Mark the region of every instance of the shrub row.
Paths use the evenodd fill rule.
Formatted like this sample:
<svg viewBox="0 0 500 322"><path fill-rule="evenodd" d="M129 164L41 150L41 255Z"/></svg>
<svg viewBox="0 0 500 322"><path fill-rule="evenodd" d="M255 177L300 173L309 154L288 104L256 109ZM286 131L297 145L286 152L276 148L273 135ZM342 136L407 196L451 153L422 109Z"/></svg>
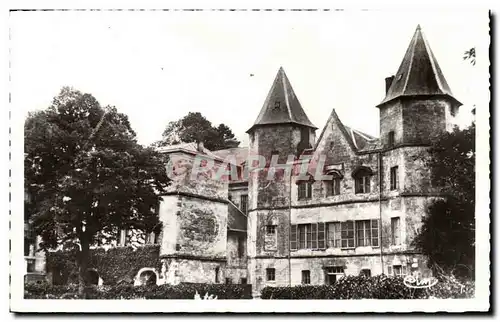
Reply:
<svg viewBox="0 0 500 322"><path fill-rule="evenodd" d="M115 247L107 250L100 248L91 250L88 265L89 269L96 269L99 275L103 280L104 284L111 285L117 284L121 281L126 281L131 282L139 270L144 267L152 267L161 270L161 263L159 253L159 245L145 245L137 248L127 247ZM78 280L78 268L76 264L76 258L77 254L75 250L64 250L62 251L48 252L46 255L47 267L47 271L53 274L53 284L59 284L76 283Z"/></svg>
<svg viewBox="0 0 500 322"><path fill-rule="evenodd" d="M261 291L261 299L399 299L454 298L470 298L474 296L474 282L460 283L456 281L442 281L429 288L410 288L403 283L403 278L383 275L373 276L374 277L356 276L346 276L340 279L333 285L306 285L290 287L266 287Z"/></svg>
<svg viewBox="0 0 500 322"><path fill-rule="evenodd" d="M105 286L99 287L93 286L86 289L84 297L87 299L194 299L196 292L203 298L206 293L217 296L218 299L252 299L251 285L245 284L210 284L182 283L174 286L170 285L137 286L127 285ZM81 297L78 294L78 286L74 284L66 285L50 285L46 283L34 284L30 283L25 285L24 295L25 299L77 299Z"/></svg>

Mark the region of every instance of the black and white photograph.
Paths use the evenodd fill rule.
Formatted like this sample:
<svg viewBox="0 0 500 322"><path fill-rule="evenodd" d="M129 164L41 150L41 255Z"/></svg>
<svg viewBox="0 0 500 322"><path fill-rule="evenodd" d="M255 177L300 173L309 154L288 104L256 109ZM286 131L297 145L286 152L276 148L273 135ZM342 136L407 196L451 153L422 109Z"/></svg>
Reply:
<svg viewBox="0 0 500 322"><path fill-rule="evenodd" d="M14 312L170 312L297 313L372 312L486 312L491 309L490 230L490 56L491 11L483 10L408 10L276 9L165 9L11 10L9 14L10 186L10 309Z"/></svg>

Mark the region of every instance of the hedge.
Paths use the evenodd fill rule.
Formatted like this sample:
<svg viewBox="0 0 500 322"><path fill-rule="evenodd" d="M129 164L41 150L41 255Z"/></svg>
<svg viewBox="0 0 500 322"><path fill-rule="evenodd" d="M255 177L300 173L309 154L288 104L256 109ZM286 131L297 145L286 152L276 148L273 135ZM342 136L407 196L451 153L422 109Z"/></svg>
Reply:
<svg viewBox="0 0 500 322"><path fill-rule="evenodd" d="M159 245L146 245L137 248L127 247L114 247L107 250L100 248L91 250L88 267L90 269L95 269L103 280L104 285L114 285L122 281L131 282L139 270L144 267L151 267L161 271L161 265L159 253ZM47 252L46 263L47 271L53 273L53 284L60 284L75 283L78 279L78 268L76 265L76 251L66 251Z"/></svg>
<svg viewBox="0 0 500 322"><path fill-rule="evenodd" d="M373 276L374 277L358 276L346 276L340 279L333 285L305 285L290 287L265 287L261 292L261 299L415 299L438 298L444 299L451 298L472 298L474 295L474 282L459 283L451 280L438 282L437 284L429 288L409 288L403 282L403 278L383 275Z"/></svg>
<svg viewBox="0 0 500 322"><path fill-rule="evenodd" d="M96 287L97 286L88 287L85 292L84 298L89 299L194 299L196 292L203 298L206 293L217 296L218 299L252 299L251 285L247 284L209 284L187 283L182 283L176 286L168 285L137 286L127 285L123 285ZM79 299L77 284L63 285L52 285L45 283L31 284L25 284L24 295L24 299Z"/></svg>

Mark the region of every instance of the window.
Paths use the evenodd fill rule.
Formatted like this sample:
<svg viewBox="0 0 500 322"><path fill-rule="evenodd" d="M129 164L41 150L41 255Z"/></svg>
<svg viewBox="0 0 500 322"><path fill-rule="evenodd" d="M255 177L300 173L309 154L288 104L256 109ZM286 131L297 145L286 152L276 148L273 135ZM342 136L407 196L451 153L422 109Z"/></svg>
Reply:
<svg viewBox="0 0 500 322"><path fill-rule="evenodd" d="M247 284L247 278L241 278L241 284Z"/></svg>
<svg viewBox="0 0 500 322"><path fill-rule="evenodd" d="M400 218L398 217L393 217L395 218L391 218L391 239L392 245L400 245Z"/></svg>
<svg viewBox="0 0 500 322"><path fill-rule="evenodd" d="M306 247L306 238L307 226L309 225L299 225L298 228L299 234L298 232L299 245L299 249L305 249Z"/></svg>
<svg viewBox="0 0 500 322"><path fill-rule="evenodd" d="M341 181L339 177L334 177L331 181L327 181L326 184L326 196L340 195L340 182Z"/></svg>
<svg viewBox="0 0 500 322"><path fill-rule="evenodd" d="M356 232L357 242L356 246L360 247L365 246L375 246L375 247L379 245L378 238L378 220L365 220L363 221L356 221Z"/></svg>
<svg viewBox="0 0 500 322"><path fill-rule="evenodd" d="M267 268L266 271L266 280L269 281L275 281L275 269L273 268Z"/></svg>
<svg viewBox="0 0 500 322"><path fill-rule="evenodd" d="M338 279L344 275L344 268L340 266L335 266L333 267L326 267L325 270L325 280L326 284L331 285L333 285Z"/></svg>
<svg viewBox="0 0 500 322"><path fill-rule="evenodd" d="M220 269L221 268L217 267L215 269L215 283L219 283L219 273Z"/></svg>
<svg viewBox="0 0 500 322"><path fill-rule="evenodd" d="M225 278L225 284L232 284L231 278Z"/></svg>
<svg viewBox="0 0 500 322"><path fill-rule="evenodd" d="M367 168L363 168L359 170L354 174L355 186L355 193L369 193L370 191L370 178L372 174L370 170Z"/></svg>
<svg viewBox="0 0 500 322"><path fill-rule="evenodd" d="M302 270L302 284L310 284L310 271L308 270Z"/></svg>
<svg viewBox="0 0 500 322"><path fill-rule="evenodd" d="M292 225L290 235L290 250L303 249L324 249L325 247L326 232L325 231L325 223L311 223L313 224L308 224Z"/></svg>
<svg viewBox="0 0 500 322"><path fill-rule="evenodd" d="M298 184L298 199L310 199L312 196L312 184L309 182L302 182Z"/></svg>
<svg viewBox="0 0 500 322"><path fill-rule="evenodd" d="M395 166L390 168L390 190L395 190L399 188L398 168L398 167L399 166Z"/></svg>
<svg viewBox="0 0 500 322"><path fill-rule="evenodd" d="M303 224L298 226L299 232L299 248L303 249L308 248L306 249L317 248L317 224ZM313 232L314 229L314 234ZM314 238L314 243L313 241Z"/></svg>
<svg viewBox="0 0 500 322"><path fill-rule="evenodd" d="M392 267L393 275L396 276L403 276L405 275L405 271L403 266L399 265L393 265Z"/></svg>
<svg viewBox="0 0 500 322"><path fill-rule="evenodd" d="M280 107L280 101L275 101L274 104L274 109L279 109Z"/></svg>
<svg viewBox="0 0 500 322"><path fill-rule="evenodd" d="M332 223L328 223L328 247L335 248L340 248L341 246L341 227L340 222L336 222Z"/></svg>
<svg viewBox="0 0 500 322"><path fill-rule="evenodd" d="M360 275L363 276L370 277L371 275L371 270L369 269L363 269L360 271Z"/></svg>
<svg viewBox="0 0 500 322"><path fill-rule="evenodd" d="M394 131L390 131L388 134L388 146L390 147L394 146L395 140L395 133Z"/></svg>
<svg viewBox="0 0 500 322"><path fill-rule="evenodd" d="M244 256L244 237L242 236L238 236L238 257L241 258Z"/></svg>
<svg viewBox="0 0 500 322"><path fill-rule="evenodd" d="M240 198L240 210L245 214L247 214L248 208L248 195L241 195Z"/></svg>
<svg viewBox="0 0 500 322"><path fill-rule="evenodd" d="M270 235L271 234L275 234L276 232L276 225L266 225L266 234Z"/></svg>
<svg viewBox="0 0 500 322"><path fill-rule="evenodd" d="M368 176L361 176L356 178L355 179L355 193L369 193L370 191L370 177Z"/></svg>
<svg viewBox="0 0 500 322"><path fill-rule="evenodd" d="M355 247L354 230L354 222L352 221L348 221L346 222L342 222L341 225L341 247L344 248L351 248Z"/></svg>
<svg viewBox="0 0 500 322"><path fill-rule="evenodd" d="M273 251L277 250L277 242L276 225L266 225L265 228L264 250Z"/></svg>

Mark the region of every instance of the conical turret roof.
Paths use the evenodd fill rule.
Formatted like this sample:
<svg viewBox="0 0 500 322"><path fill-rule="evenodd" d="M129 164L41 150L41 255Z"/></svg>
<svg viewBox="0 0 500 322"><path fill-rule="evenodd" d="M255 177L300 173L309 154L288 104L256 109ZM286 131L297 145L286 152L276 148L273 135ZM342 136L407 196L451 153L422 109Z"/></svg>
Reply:
<svg viewBox="0 0 500 322"><path fill-rule="evenodd" d="M287 124L294 123L316 129L307 116L294 92L294 91L285 73L284 69L280 67L262 108L254 124L247 132L252 131L254 127L261 125L282 124Z"/></svg>
<svg viewBox="0 0 500 322"><path fill-rule="evenodd" d="M380 106L394 99L402 96L437 95L445 95L453 97L452 93L439 65L421 29L420 25L418 25L411 41L401 64L388 90L384 99L378 106Z"/></svg>

